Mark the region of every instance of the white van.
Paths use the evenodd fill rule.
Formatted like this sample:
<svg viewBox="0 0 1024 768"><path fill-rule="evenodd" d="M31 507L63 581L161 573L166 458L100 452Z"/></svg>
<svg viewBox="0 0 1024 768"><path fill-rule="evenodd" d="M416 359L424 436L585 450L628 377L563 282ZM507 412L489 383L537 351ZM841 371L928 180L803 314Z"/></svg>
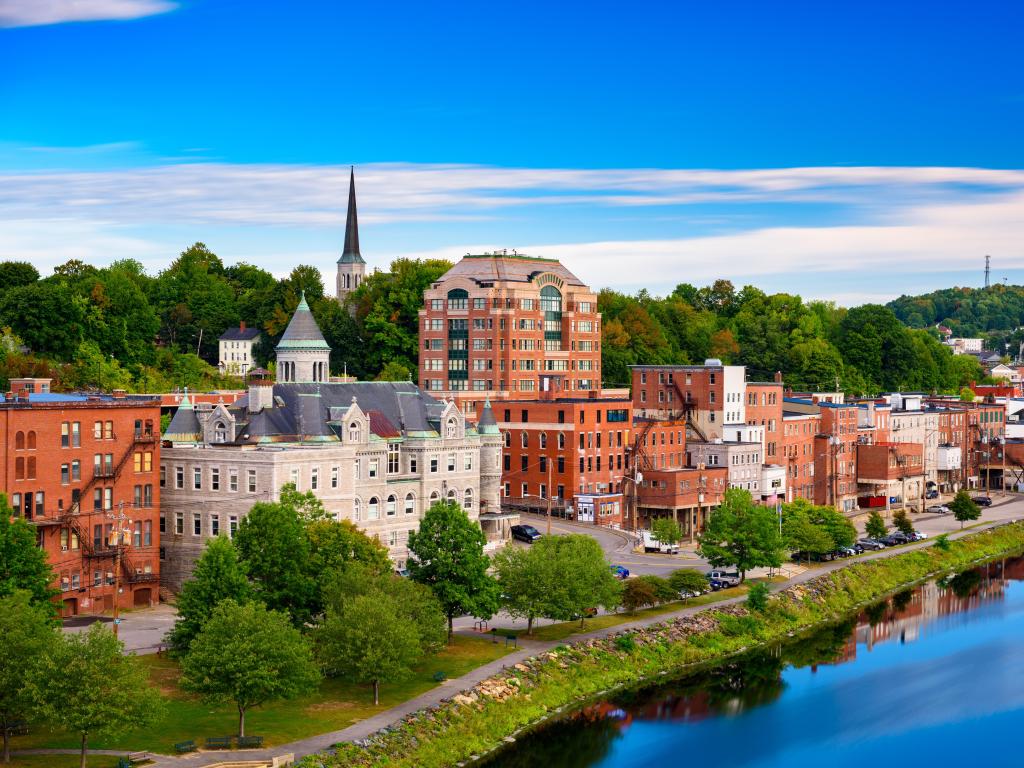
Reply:
<svg viewBox="0 0 1024 768"><path fill-rule="evenodd" d="M679 549L677 544L664 544L654 537L653 533L647 529L642 532L643 538L643 543L645 552L659 552L665 554L678 554Z"/></svg>

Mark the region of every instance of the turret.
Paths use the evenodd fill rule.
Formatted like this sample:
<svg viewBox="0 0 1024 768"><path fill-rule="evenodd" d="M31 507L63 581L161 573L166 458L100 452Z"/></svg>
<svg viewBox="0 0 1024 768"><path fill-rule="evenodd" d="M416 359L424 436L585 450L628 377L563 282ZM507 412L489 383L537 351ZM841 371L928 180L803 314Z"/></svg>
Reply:
<svg viewBox="0 0 1024 768"><path fill-rule="evenodd" d="M480 485L481 509L496 513L500 511L501 501L502 451L502 438L488 398L483 408L476 428L481 437Z"/></svg>
<svg viewBox="0 0 1024 768"><path fill-rule="evenodd" d="M325 382L329 380L329 363L331 350L317 324L303 293L293 316L276 348L277 368L277 383L300 383Z"/></svg>

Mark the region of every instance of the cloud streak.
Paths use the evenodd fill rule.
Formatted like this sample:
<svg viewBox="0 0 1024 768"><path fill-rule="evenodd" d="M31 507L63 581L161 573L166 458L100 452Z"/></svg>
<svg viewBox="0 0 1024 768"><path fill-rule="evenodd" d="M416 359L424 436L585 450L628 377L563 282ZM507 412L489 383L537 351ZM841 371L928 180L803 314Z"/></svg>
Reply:
<svg viewBox="0 0 1024 768"><path fill-rule="evenodd" d="M22 27L48 25L72 22L110 20L130 20L163 13L176 9L178 4L165 0L0 0L0 28Z"/></svg>
<svg viewBox="0 0 1024 768"><path fill-rule="evenodd" d="M669 290L679 282L701 283L725 276L737 283L772 282L810 297L894 296L908 289L906 274L927 275L975 268L984 253L997 254L1001 263L1024 267L1024 171L973 168L861 167L718 170L627 169L597 170L506 168L465 165L374 164L357 167L361 223L370 226L363 243L386 240L388 245L365 249L372 264L384 267L393 255L458 257L467 252L515 246L521 251L559 258L591 285ZM348 166L244 165L211 162L171 164L104 170L0 171L0 258L27 258L45 269L74 256L100 264L132 254L155 272L187 244L166 233L175 228L213 243L226 261L244 260L275 270L312 259L330 277L333 259L330 254L344 222ZM614 240L586 236L557 224L569 209L578 220L600 220L605 234L617 210L630 229ZM497 239L514 233L517 242L480 242L480 232L492 229ZM830 214L805 214L807 204L827 204ZM692 224L699 216L716 222L700 231ZM436 223L425 238L423 222ZM765 212L750 216L760 204Z"/></svg>

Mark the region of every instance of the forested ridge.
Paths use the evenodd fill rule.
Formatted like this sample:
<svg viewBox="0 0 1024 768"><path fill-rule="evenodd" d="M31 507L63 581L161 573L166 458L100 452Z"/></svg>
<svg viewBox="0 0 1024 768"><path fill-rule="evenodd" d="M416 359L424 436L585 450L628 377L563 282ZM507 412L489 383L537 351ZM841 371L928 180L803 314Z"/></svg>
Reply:
<svg viewBox="0 0 1024 768"><path fill-rule="evenodd" d="M204 389L241 386L241 381L217 374L218 337L242 321L265 332L256 354L259 364L273 366L273 350L303 292L331 348L331 371L369 379L415 379L418 360L418 317L424 289L452 266L445 260L396 259L388 272L373 271L342 307L325 289L323 276L315 266L298 265L283 280L245 262L227 266L202 243L195 243L156 276L148 275L137 261L121 260L101 269L71 260L43 278L30 263L0 262L0 386L19 374L53 376L57 387L163 391L185 386ZM748 367L750 380L768 379L781 370L788 385L799 390L842 390L858 394L902 389L953 392L984 375L976 359L954 355L940 343L931 318L950 313L939 297L964 289L938 291L925 297L902 297L886 306L866 305L849 309L784 293L768 294L750 285L738 290L726 279L701 288L682 283L666 296L601 289L597 306L603 314L602 351L605 386L628 384L630 364L698 364L711 357ZM990 317L1010 318L1024 288L997 286L981 297L969 292L971 322ZM952 313L968 318L967 303L961 302Z"/></svg>
<svg viewBox="0 0 1024 768"><path fill-rule="evenodd" d="M1022 335L1018 329L1024 326L1024 286L996 284L988 288L957 287L938 290L918 296L902 296L886 305L907 325L914 328L927 328L941 325L951 330L955 337L988 337L995 345L1002 341L1019 344Z"/></svg>

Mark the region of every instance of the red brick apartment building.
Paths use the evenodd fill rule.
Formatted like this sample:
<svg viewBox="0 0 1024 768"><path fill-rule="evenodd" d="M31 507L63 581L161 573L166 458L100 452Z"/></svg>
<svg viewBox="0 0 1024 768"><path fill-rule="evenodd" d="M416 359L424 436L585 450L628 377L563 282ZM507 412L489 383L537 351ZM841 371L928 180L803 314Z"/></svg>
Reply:
<svg viewBox="0 0 1024 768"><path fill-rule="evenodd" d="M492 405L493 411L504 438L502 473L503 504L515 508L545 510L550 495L554 513L579 519L581 512L585 521L609 525L623 525L623 478L629 471L632 417L630 400L599 397L595 391L592 397L573 397L567 393L560 397L551 392L550 399L506 401ZM587 511L591 506L595 511L591 520Z"/></svg>
<svg viewBox="0 0 1024 768"><path fill-rule="evenodd" d="M159 575L159 400L140 400L123 397L51 394L47 389L35 388L32 394L24 388L0 400L0 488L17 516L25 518L36 528L39 544L46 552L56 575L63 614L100 613L113 608L116 582L120 584L120 607L145 606L157 603Z"/></svg>
<svg viewBox="0 0 1024 768"><path fill-rule="evenodd" d="M424 292L424 309L420 311L420 342L419 385L436 397L454 399L468 411L482 405L485 400L536 399L542 388L542 377L559 381L560 389L573 394L601 389L600 319L596 294L557 260L497 253L465 256Z"/></svg>
<svg viewBox="0 0 1024 768"><path fill-rule="evenodd" d="M901 499L904 506L914 499L920 499L925 490L924 446L919 443L878 442L873 444L861 444L856 447L858 480L863 494L869 496Z"/></svg>
<svg viewBox="0 0 1024 768"><path fill-rule="evenodd" d="M857 472L858 406L854 404L826 403L818 403L821 410L821 431L815 438L814 448L815 458L815 504L829 505L846 514L857 509Z"/></svg>
<svg viewBox="0 0 1024 768"><path fill-rule="evenodd" d="M780 463L786 467L787 475L786 493L788 502L798 498L803 498L811 501L815 500L815 438L821 428L820 409L815 405L786 401L783 412L782 423L781 455Z"/></svg>
<svg viewBox="0 0 1024 768"><path fill-rule="evenodd" d="M784 392L781 374L777 374L777 382L748 382L746 386L746 424L754 426L764 427L764 464L783 464L783 408Z"/></svg>
<svg viewBox="0 0 1024 768"><path fill-rule="evenodd" d="M634 412L639 418L662 420L684 418L695 436L703 440L721 438L723 425L747 424L745 366L728 366L715 359L709 359L702 365L640 365L632 367L632 393Z"/></svg>

